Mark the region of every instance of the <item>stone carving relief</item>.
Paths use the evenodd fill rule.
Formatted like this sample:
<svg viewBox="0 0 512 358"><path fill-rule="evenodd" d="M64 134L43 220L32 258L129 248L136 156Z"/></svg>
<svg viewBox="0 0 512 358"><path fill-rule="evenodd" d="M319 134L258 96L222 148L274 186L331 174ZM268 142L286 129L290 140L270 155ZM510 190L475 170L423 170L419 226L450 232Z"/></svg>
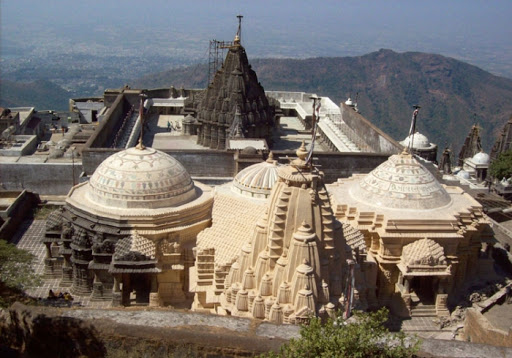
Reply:
<svg viewBox="0 0 512 358"><path fill-rule="evenodd" d="M174 239L163 239L160 243L159 248L160 246L160 252L164 255L179 253L181 252L181 246L179 242L178 241L174 241ZM178 240L178 238L175 239Z"/></svg>
<svg viewBox="0 0 512 358"><path fill-rule="evenodd" d="M76 230L74 234L72 237L72 243L77 246L85 248L87 248L91 247L91 240L88 235L86 231L82 231L81 233L77 233Z"/></svg>

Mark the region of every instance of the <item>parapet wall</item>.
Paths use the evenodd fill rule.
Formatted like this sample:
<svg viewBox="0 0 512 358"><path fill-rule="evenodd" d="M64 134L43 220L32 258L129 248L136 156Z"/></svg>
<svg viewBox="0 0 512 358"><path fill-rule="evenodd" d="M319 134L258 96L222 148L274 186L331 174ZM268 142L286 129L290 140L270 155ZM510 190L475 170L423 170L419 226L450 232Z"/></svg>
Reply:
<svg viewBox="0 0 512 358"><path fill-rule="evenodd" d="M66 195L73 184L73 163L0 163L0 190L17 190L21 191L25 189L29 191L44 195ZM78 183L78 179L81 172L81 162L75 163L75 183Z"/></svg>
<svg viewBox="0 0 512 358"><path fill-rule="evenodd" d="M314 154L313 161L324 174L324 179L326 183L334 182L339 178L348 177L353 174L368 173L376 167L388 159L389 154L373 153L353 153L349 152L343 153L319 152ZM191 176L196 177L234 177L237 173L235 154L231 152L211 150L210 151L198 150L178 151L180 150L167 150L166 153L172 156L184 165ZM82 152L83 168L86 175L90 176L101 162L118 150L114 149L92 149L87 149ZM296 158L295 151L273 151L274 159L283 164L290 162L287 158ZM245 166L239 166L239 171Z"/></svg>
<svg viewBox="0 0 512 358"><path fill-rule="evenodd" d="M398 153L402 150L402 146L392 138L374 125L360 114L355 111L350 107L341 102L340 108L343 121L360 137L364 139L367 144L377 153L387 153L394 154Z"/></svg>

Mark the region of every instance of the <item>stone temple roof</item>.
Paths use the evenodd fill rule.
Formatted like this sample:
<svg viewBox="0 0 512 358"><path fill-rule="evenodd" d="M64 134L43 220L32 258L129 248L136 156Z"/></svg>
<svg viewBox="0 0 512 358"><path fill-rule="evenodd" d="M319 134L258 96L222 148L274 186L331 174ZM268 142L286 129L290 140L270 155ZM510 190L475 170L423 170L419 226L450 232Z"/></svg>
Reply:
<svg viewBox="0 0 512 358"><path fill-rule="evenodd" d="M397 209L412 209L421 210L439 208L449 204L451 200L450 196L430 172L411 155L405 152L404 153L391 156L387 161L383 163L367 175L359 183L351 188L350 193L352 197L360 202L379 207Z"/></svg>
<svg viewBox="0 0 512 358"><path fill-rule="evenodd" d="M179 206L196 198L196 191L192 179L182 164L172 157L160 151L150 148L139 149L135 148L130 148L113 155L104 160L96 170L89 181L88 197L93 203L108 207L119 208L158 208Z"/></svg>
<svg viewBox="0 0 512 358"><path fill-rule="evenodd" d="M141 236L136 232L131 235L117 242L114 255L114 261L141 261L154 260L156 253L156 248L154 243L150 240L142 236Z"/></svg>
<svg viewBox="0 0 512 358"><path fill-rule="evenodd" d="M272 156L270 155L268 160L264 162L255 164L248 167L239 172L234 179L232 188L236 192L246 196L267 198L270 193L274 185L278 178L278 166L277 162L273 160Z"/></svg>
<svg viewBox="0 0 512 358"><path fill-rule="evenodd" d="M404 264L409 265L432 265L430 266L439 265L446 265L447 261L445 256L443 247L434 241L430 239L426 239L419 240L405 246L404 246L401 260Z"/></svg>
<svg viewBox="0 0 512 358"><path fill-rule="evenodd" d="M225 149L225 138L266 138L269 142L271 138L269 131L273 125L275 110L274 106L270 105L263 88L259 82L256 73L250 66L245 49L239 43L230 47L221 69L215 74L213 81L208 87L204 96L197 105L197 119L204 127L199 136L199 144L213 148Z"/></svg>

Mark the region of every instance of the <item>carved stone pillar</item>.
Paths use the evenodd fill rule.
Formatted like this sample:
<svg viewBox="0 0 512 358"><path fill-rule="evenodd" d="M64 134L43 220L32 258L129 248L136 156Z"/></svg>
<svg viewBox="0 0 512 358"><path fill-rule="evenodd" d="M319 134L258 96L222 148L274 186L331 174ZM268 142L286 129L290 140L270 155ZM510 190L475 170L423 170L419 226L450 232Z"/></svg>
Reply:
<svg viewBox="0 0 512 358"><path fill-rule="evenodd" d="M130 279L131 278L129 274L122 274L122 305L126 306L130 306L131 302L131 291L132 291Z"/></svg>
<svg viewBox="0 0 512 358"><path fill-rule="evenodd" d="M380 270L379 291L379 295L378 299L380 304L386 306L390 304L394 291L396 279L394 279L393 274L392 268L388 265L381 265Z"/></svg>
<svg viewBox="0 0 512 358"><path fill-rule="evenodd" d="M410 284L411 278L409 277L404 277L404 286L403 284L405 291L405 293L409 294L410 292Z"/></svg>
<svg viewBox="0 0 512 358"><path fill-rule="evenodd" d="M211 125L210 132L210 140L209 147L212 149L216 149L218 146L218 129L217 125Z"/></svg>
<svg viewBox="0 0 512 358"><path fill-rule="evenodd" d="M203 137L203 141L202 145L206 147L208 147L210 146L211 138L211 125L209 124L204 123L203 126L204 135Z"/></svg>
<svg viewBox="0 0 512 358"><path fill-rule="evenodd" d="M112 290L112 305L113 307L117 307L122 305L122 295L120 287L120 279L121 279L117 273L115 276L114 274L114 284Z"/></svg>
<svg viewBox="0 0 512 358"><path fill-rule="evenodd" d="M156 274L152 274L150 280L150 284L149 305L151 307L157 307L161 305L160 303L160 299L158 291L158 285L157 278Z"/></svg>

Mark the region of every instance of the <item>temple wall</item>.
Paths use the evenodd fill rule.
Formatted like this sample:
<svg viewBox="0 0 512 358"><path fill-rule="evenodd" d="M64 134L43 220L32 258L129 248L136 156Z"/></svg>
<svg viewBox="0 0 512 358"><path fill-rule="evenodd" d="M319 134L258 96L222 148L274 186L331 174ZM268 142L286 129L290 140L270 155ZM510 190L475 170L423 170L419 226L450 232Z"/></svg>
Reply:
<svg viewBox="0 0 512 358"><path fill-rule="evenodd" d="M0 163L0 188L4 190L21 190L26 189L44 195L66 195L73 185L72 175L73 169L72 163ZM368 173L387 159L387 154L351 153L315 153L314 162L325 175L325 183L335 182L338 178L348 177L354 173ZM234 177L236 173L236 163L232 152L221 151L165 151L183 164L192 177ZM104 148L99 149L92 148L82 151L82 166L79 162L75 163L75 182L79 183L79 177L82 171L86 175L90 176L102 161L119 150ZM296 157L291 151L275 151L273 157L281 163L288 163L286 156L290 158Z"/></svg>
<svg viewBox="0 0 512 358"><path fill-rule="evenodd" d="M0 189L5 190L27 190L45 195L66 195L73 184L73 167L72 163L0 163ZM75 164L75 183L78 183L80 174L82 170L79 162Z"/></svg>
<svg viewBox="0 0 512 358"><path fill-rule="evenodd" d="M137 108L138 104L135 95L128 95L123 93L116 96L115 100L110 107L103 119L100 123L95 131L88 140L84 148L107 148L110 146L112 139L112 133L116 133L121 125L124 117L132 105ZM105 103L106 107L107 103Z"/></svg>
<svg viewBox="0 0 512 358"><path fill-rule="evenodd" d="M393 154L398 153L401 151L402 146L388 135L382 131L361 115L348 106L341 102L340 107L342 115L343 121L358 135L365 140L366 143L374 150L378 153L389 153Z"/></svg>
<svg viewBox="0 0 512 358"><path fill-rule="evenodd" d="M512 328L507 332L493 327L489 321L479 312L473 308L469 308L466 312L466 317L465 321L464 334L468 342L488 344L495 346L512 347Z"/></svg>
<svg viewBox="0 0 512 358"><path fill-rule="evenodd" d="M335 153L319 152L314 154L313 158L314 162L325 175L325 182L330 183L335 181L339 178L348 177L353 174L364 173L368 173L383 162L387 160L389 154L363 153ZM192 177L233 177L237 174L236 169L236 163L233 153L224 151L207 151L201 150L173 151L167 150L166 152L182 163ZM110 155L118 151L113 149L87 149L82 152L84 174L91 175L99 164ZM274 151L274 159L283 164L289 162L286 157L295 158L295 153L291 151ZM245 166L239 166L238 170L242 170Z"/></svg>

